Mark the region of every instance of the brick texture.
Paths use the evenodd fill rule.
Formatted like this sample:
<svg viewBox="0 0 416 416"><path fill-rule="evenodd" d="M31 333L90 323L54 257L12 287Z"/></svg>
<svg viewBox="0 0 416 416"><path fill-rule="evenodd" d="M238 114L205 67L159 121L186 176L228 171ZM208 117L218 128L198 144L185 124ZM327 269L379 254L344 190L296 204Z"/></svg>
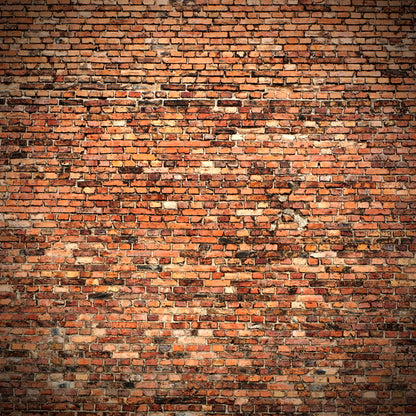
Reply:
<svg viewBox="0 0 416 416"><path fill-rule="evenodd" d="M410 0L1 0L0 123L1 157L0 176L1 277L0 284L0 415L21 416L211 416L232 415L257 416L416 415L415 294L415 140L416 136L415 39L416 5Z"/></svg>

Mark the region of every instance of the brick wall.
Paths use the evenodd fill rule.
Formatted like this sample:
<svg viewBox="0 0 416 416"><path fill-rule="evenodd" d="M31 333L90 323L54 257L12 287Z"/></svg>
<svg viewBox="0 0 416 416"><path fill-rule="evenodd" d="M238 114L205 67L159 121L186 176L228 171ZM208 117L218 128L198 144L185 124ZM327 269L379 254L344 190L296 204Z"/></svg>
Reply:
<svg viewBox="0 0 416 416"><path fill-rule="evenodd" d="M2 416L82 416L323 415L416 415L414 294L415 270L415 26L416 8L412 0L3 0L1 6L1 79L0 156L1 294L0 407Z"/></svg>

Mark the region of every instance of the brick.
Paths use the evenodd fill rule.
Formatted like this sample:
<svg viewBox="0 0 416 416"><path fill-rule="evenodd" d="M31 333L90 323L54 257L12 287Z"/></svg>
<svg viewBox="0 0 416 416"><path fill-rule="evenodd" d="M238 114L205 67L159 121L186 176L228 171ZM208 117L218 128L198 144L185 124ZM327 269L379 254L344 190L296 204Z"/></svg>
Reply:
<svg viewBox="0 0 416 416"><path fill-rule="evenodd" d="M146 0L138 2L80 2L75 9L60 1L3 1L2 60L0 67L0 255L0 334L0 414L20 416L155 415L181 416L259 415L382 416L415 414L414 313L414 202L415 94L413 26L416 10L410 2L331 2L250 0L246 1Z"/></svg>

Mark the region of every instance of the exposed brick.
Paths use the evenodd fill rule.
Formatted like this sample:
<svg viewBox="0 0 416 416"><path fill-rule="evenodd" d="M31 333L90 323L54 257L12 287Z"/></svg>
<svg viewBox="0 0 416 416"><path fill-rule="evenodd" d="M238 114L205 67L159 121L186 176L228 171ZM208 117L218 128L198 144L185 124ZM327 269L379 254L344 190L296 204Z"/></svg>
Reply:
<svg viewBox="0 0 416 416"><path fill-rule="evenodd" d="M365 1L173 0L101 1L3 1L1 6L0 121L0 256L0 414L18 416L133 416L307 415L311 416L416 415L415 326L415 159L416 117L414 2L403 0Z"/></svg>

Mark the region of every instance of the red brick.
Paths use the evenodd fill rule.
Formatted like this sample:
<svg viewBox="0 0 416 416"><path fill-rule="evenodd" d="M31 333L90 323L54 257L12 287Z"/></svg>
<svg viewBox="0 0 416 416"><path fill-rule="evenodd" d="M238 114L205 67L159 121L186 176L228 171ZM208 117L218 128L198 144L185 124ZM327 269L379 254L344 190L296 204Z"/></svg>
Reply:
<svg viewBox="0 0 416 416"><path fill-rule="evenodd" d="M90 4L84 1L75 8L64 2L2 2L2 61L0 65L0 161L0 244L1 364L0 413L17 415L243 415L415 415L414 312L414 200L415 94L413 25L416 9L408 2L330 2L212 1L152 0Z"/></svg>

